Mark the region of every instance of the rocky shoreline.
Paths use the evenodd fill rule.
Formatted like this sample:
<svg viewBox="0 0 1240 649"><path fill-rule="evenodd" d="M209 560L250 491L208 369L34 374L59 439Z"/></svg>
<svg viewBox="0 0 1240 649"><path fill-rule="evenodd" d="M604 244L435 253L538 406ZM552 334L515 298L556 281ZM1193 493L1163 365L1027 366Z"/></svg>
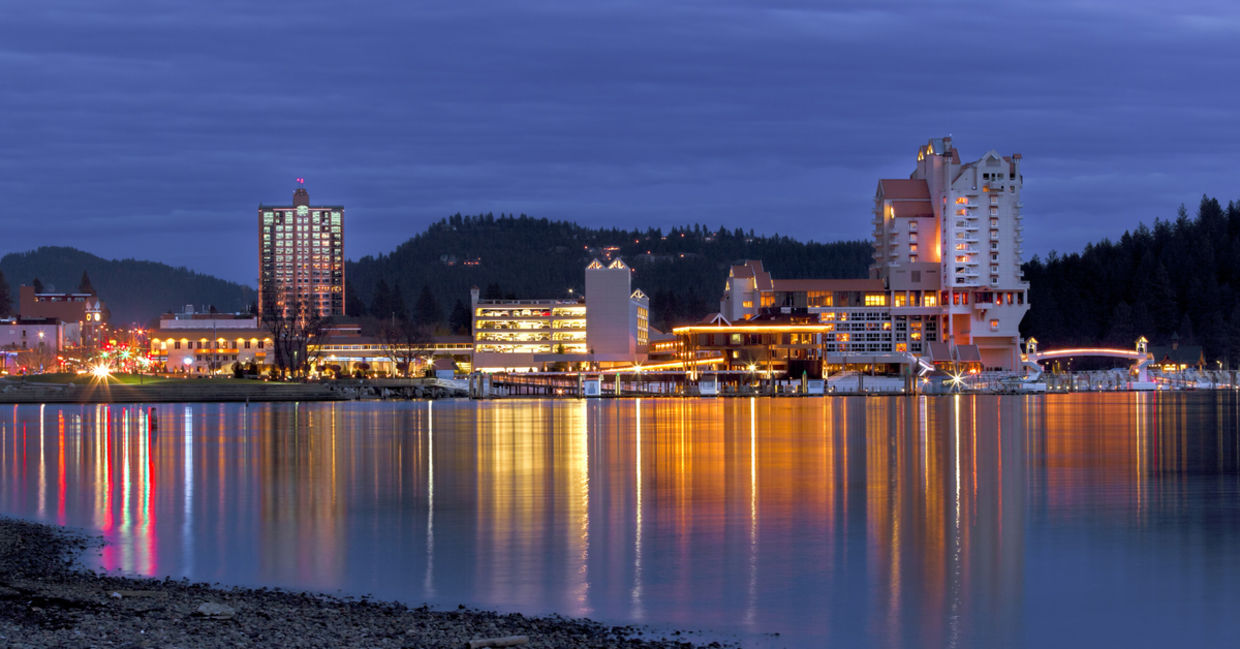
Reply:
<svg viewBox="0 0 1240 649"><path fill-rule="evenodd" d="M504 643L478 644L479 639L503 638L512 646L552 649L622 647L637 649L689 649L698 645L673 639L650 640L636 637L644 630L629 626L609 626L589 620L496 613L464 608L450 612L400 604L271 589L224 588L185 581L131 578L90 572L77 567L80 553L99 544L96 539L52 526L0 517L0 647L19 649L53 647L179 648L288 647L359 648L500 646Z"/></svg>

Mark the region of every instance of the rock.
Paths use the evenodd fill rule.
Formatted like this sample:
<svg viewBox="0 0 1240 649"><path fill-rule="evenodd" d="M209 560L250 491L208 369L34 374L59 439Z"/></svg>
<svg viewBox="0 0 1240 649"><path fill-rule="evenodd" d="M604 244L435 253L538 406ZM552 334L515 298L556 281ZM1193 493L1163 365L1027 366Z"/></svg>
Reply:
<svg viewBox="0 0 1240 649"><path fill-rule="evenodd" d="M233 618L235 614L235 609L226 605L213 602L205 602L195 610L195 614L209 619L220 620L225 620Z"/></svg>

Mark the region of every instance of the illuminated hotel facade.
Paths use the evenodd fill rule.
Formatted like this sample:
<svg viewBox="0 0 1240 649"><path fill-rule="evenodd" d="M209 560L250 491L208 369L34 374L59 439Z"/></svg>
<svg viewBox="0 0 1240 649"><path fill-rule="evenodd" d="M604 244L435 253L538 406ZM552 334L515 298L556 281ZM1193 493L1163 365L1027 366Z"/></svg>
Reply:
<svg viewBox="0 0 1240 649"><path fill-rule="evenodd" d="M745 261L730 268L717 320L674 329L686 355L724 354L732 366L757 363L774 371L795 371L797 367L910 366L918 362L1007 371L1020 367L1019 322L1028 309L1028 285L1021 275L1020 154L1004 157L992 151L976 161L962 164L950 138L935 138L919 149L916 169L908 179L880 180L876 191L874 215L874 259L868 279L774 279L759 261Z"/></svg>
<svg viewBox="0 0 1240 649"><path fill-rule="evenodd" d="M311 206L306 188L300 187L294 192L292 206L258 206L259 253L259 310L263 315L271 308L287 318L302 312L307 316L328 317L345 314L345 275L343 245L343 206Z"/></svg>
<svg viewBox="0 0 1240 649"><path fill-rule="evenodd" d="M273 341L269 332L260 325L258 317L251 315L200 313L169 313L161 316L159 327L150 333L150 358L155 367L167 372L201 375L230 372L234 363L269 366Z"/></svg>
<svg viewBox="0 0 1240 649"><path fill-rule="evenodd" d="M942 339L953 349L975 350L986 368L1013 370L1019 365L1019 323L1029 308L1027 283L1021 274L1023 230L1021 193L1023 182L1020 153L1003 156L992 150L977 160L962 164L950 137L932 139L918 150L917 167L908 179L880 180L874 201L874 259L870 276L882 280L896 296L901 291L932 288L939 290L940 328Z"/></svg>
<svg viewBox="0 0 1240 649"><path fill-rule="evenodd" d="M645 361L649 342L649 299L644 293L631 287L631 269L619 258L605 265L596 258L585 269L585 296L572 299L538 299L526 300L480 299L476 288L471 291L472 326L474 351L473 368L486 371L540 371L552 369L585 369L632 365Z"/></svg>

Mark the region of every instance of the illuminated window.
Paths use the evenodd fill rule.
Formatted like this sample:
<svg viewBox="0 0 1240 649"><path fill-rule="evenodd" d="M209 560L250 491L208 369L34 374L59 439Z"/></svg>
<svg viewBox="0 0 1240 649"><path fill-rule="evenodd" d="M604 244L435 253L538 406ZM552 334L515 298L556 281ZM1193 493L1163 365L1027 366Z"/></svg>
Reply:
<svg viewBox="0 0 1240 649"><path fill-rule="evenodd" d="M807 305L810 307L824 307L833 305L833 293L829 291L807 291Z"/></svg>
<svg viewBox="0 0 1240 649"><path fill-rule="evenodd" d="M895 347L896 351L899 352L906 352L907 350L907 344L905 343L897 343Z"/></svg>
<svg viewBox="0 0 1240 649"><path fill-rule="evenodd" d="M747 309L753 307L753 303L752 300L744 300L742 303L742 307Z"/></svg>
<svg viewBox="0 0 1240 649"><path fill-rule="evenodd" d="M867 293L864 298L864 302L865 306L887 306L887 298L886 294Z"/></svg>
<svg viewBox="0 0 1240 649"><path fill-rule="evenodd" d="M909 249L910 253L914 253L918 252L918 244L914 243L910 243L909 245Z"/></svg>
<svg viewBox="0 0 1240 649"><path fill-rule="evenodd" d="M907 298L906 294L902 293L898 293L894 295L894 307L902 307L906 306Z"/></svg>
<svg viewBox="0 0 1240 649"><path fill-rule="evenodd" d="M990 325L991 330L997 330L999 327L999 320L997 319L991 319L989 323Z"/></svg>
<svg viewBox="0 0 1240 649"><path fill-rule="evenodd" d="M937 297L931 293L926 293L923 298L923 306L930 307L937 306Z"/></svg>
<svg viewBox="0 0 1240 649"><path fill-rule="evenodd" d="M956 204L967 204L968 200L966 197L959 197L955 200Z"/></svg>
<svg viewBox="0 0 1240 649"><path fill-rule="evenodd" d="M850 333L836 333L836 342L848 342L850 339Z"/></svg>

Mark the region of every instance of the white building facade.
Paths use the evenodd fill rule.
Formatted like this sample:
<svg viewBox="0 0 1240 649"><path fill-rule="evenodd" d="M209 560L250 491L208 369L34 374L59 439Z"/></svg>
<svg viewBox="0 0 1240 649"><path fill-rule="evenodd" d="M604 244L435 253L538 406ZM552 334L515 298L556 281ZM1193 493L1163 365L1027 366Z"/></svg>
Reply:
<svg viewBox="0 0 1240 649"><path fill-rule="evenodd" d="M938 285L941 339L953 348L975 348L985 368L1011 370L1019 365L1019 323L1029 308L1028 285L1021 274L1022 252L1021 154L1003 156L992 150L973 162L962 163L950 137L932 139L918 150L916 168L908 179L880 180L876 194L874 214L874 260L870 276L883 280L894 293Z"/></svg>
<svg viewBox="0 0 1240 649"><path fill-rule="evenodd" d="M480 299L477 288L471 291L472 328L474 349L473 368L484 371L532 371L581 369L630 365L646 361L649 340L649 298L631 286L631 269L619 258L606 265L596 259L585 270L585 297L571 299L534 299L524 300Z"/></svg>
<svg viewBox="0 0 1240 649"><path fill-rule="evenodd" d="M774 279L758 260L733 265L726 281L719 313L731 324L781 317L796 319L802 327L815 322L820 328L805 328L796 334L814 333L828 364L885 363L910 355L937 363L967 364L980 369L1015 370L1020 364L1019 323L1029 308L1028 287L1020 272L1022 231L1020 155L1002 156L992 150L976 161L962 164L950 137L933 139L919 149L916 168L909 178L879 180L873 213L874 257L869 280Z"/></svg>
<svg viewBox="0 0 1240 649"><path fill-rule="evenodd" d="M150 356L152 363L168 372L198 375L229 373L234 363L268 365L273 342L270 333L259 325L258 316L235 314L178 313L161 315L159 328L150 333Z"/></svg>

